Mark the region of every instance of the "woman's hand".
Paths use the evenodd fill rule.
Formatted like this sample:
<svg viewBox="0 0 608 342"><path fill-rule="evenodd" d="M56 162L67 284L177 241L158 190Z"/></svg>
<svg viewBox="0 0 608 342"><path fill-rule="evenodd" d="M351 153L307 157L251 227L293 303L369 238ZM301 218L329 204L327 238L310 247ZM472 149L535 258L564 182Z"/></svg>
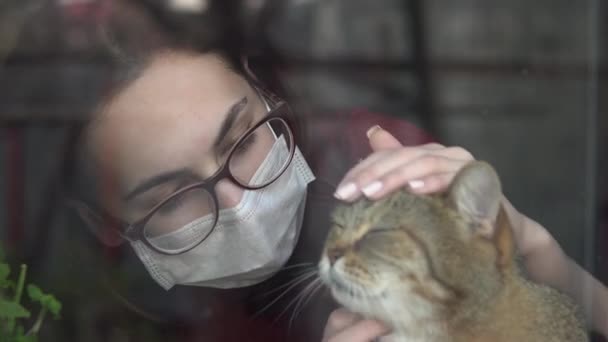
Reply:
<svg viewBox="0 0 608 342"><path fill-rule="evenodd" d="M328 319L323 336L323 342L370 342L375 340L388 333L388 329L383 325L376 321L363 319L359 316L345 309L341 308L332 312Z"/></svg>
<svg viewBox="0 0 608 342"><path fill-rule="evenodd" d="M464 149L459 147L448 147L438 144L429 144L411 147L405 147L392 135L378 126L373 126L367 133L373 153L363 160L349 171L340 183L335 194L338 199L346 201L353 201L363 194L370 199L378 199L394 191L407 186L413 193L431 193L443 190L449 185L456 174L463 166L474 159L472 155Z"/></svg>

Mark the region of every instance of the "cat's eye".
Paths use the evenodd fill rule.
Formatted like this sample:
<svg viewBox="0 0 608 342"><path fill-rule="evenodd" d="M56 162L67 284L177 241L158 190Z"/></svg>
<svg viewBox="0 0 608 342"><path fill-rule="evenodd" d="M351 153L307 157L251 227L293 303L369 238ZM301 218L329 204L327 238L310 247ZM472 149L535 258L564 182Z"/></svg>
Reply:
<svg viewBox="0 0 608 342"><path fill-rule="evenodd" d="M388 226L376 226L369 230L368 234L371 233L385 233L391 231L395 231L399 229L394 227Z"/></svg>
<svg viewBox="0 0 608 342"><path fill-rule="evenodd" d="M372 238L381 235L394 231L396 231L399 229L392 227L374 227L367 231L363 238L364 239Z"/></svg>
<svg viewBox="0 0 608 342"><path fill-rule="evenodd" d="M334 222L332 222L332 226L335 228L340 229L338 230L343 230L345 227L342 225L338 223Z"/></svg>

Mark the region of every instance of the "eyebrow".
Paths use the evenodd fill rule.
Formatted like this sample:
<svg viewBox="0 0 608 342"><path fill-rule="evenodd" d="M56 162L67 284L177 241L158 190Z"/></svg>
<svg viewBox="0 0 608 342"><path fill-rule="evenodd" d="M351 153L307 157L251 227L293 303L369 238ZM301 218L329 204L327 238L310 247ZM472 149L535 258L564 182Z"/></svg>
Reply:
<svg viewBox="0 0 608 342"><path fill-rule="evenodd" d="M170 182L171 181L185 179L194 177L193 173L187 169L181 169L160 174L147 179L142 182L127 194L123 198L128 201L152 188L164 183Z"/></svg>
<svg viewBox="0 0 608 342"><path fill-rule="evenodd" d="M216 149L221 145L223 141L226 137L228 132L230 131L239 115L242 111L245 106L248 102L247 96L243 98L233 105L232 105L223 121L218 134L213 144L213 148Z"/></svg>
<svg viewBox="0 0 608 342"><path fill-rule="evenodd" d="M151 177L141 182L124 196L124 201L130 201L135 197L161 184L176 180L191 178L196 178L193 172L187 169L179 169L162 173ZM232 105L229 109L222 123L218 134L213 144L215 150L223 141L234 124L248 101L247 97L244 97Z"/></svg>

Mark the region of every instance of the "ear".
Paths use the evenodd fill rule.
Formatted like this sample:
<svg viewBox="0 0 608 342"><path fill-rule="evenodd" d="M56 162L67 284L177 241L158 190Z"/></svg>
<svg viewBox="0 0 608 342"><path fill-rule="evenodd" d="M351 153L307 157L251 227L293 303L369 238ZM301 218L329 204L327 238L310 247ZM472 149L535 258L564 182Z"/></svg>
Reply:
<svg viewBox="0 0 608 342"><path fill-rule="evenodd" d="M448 192L449 200L458 212L471 219L475 224L479 233L489 237L494 234L495 224L499 209L502 193L500 181L495 171L488 163L477 161L473 161L465 166L456 176Z"/></svg>
<svg viewBox="0 0 608 342"><path fill-rule="evenodd" d="M495 225L496 229L493 240L498 252L497 263L499 267L503 268L509 265L513 262L515 251L515 247L514 238L512 232L512 228L504 207L501 206Z"/></svg>
<svg viewBox="0 0 608 342"><path fill-rule="evenodd" d="M108 220L104 220L100 215L84 202L76 200L70 200L68 204L72 208L73 208L84 222L86 227L104 244L111 247L116 247L124 242L124 238L120 235L118 231L110 226Z"/></svg>

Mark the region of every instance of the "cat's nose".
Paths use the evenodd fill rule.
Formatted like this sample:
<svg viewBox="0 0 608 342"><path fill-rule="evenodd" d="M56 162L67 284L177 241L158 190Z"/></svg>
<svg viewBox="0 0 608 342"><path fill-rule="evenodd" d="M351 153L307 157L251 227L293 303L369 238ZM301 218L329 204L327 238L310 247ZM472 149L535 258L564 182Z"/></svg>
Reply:
<svg viewBox="0 0 608 342"><path fill-rule="evenodd" d="M332 248L327 251L327 256L331 265L333 265L338 259L344 255L345 251L345 249L343 248Z"/></svg>

